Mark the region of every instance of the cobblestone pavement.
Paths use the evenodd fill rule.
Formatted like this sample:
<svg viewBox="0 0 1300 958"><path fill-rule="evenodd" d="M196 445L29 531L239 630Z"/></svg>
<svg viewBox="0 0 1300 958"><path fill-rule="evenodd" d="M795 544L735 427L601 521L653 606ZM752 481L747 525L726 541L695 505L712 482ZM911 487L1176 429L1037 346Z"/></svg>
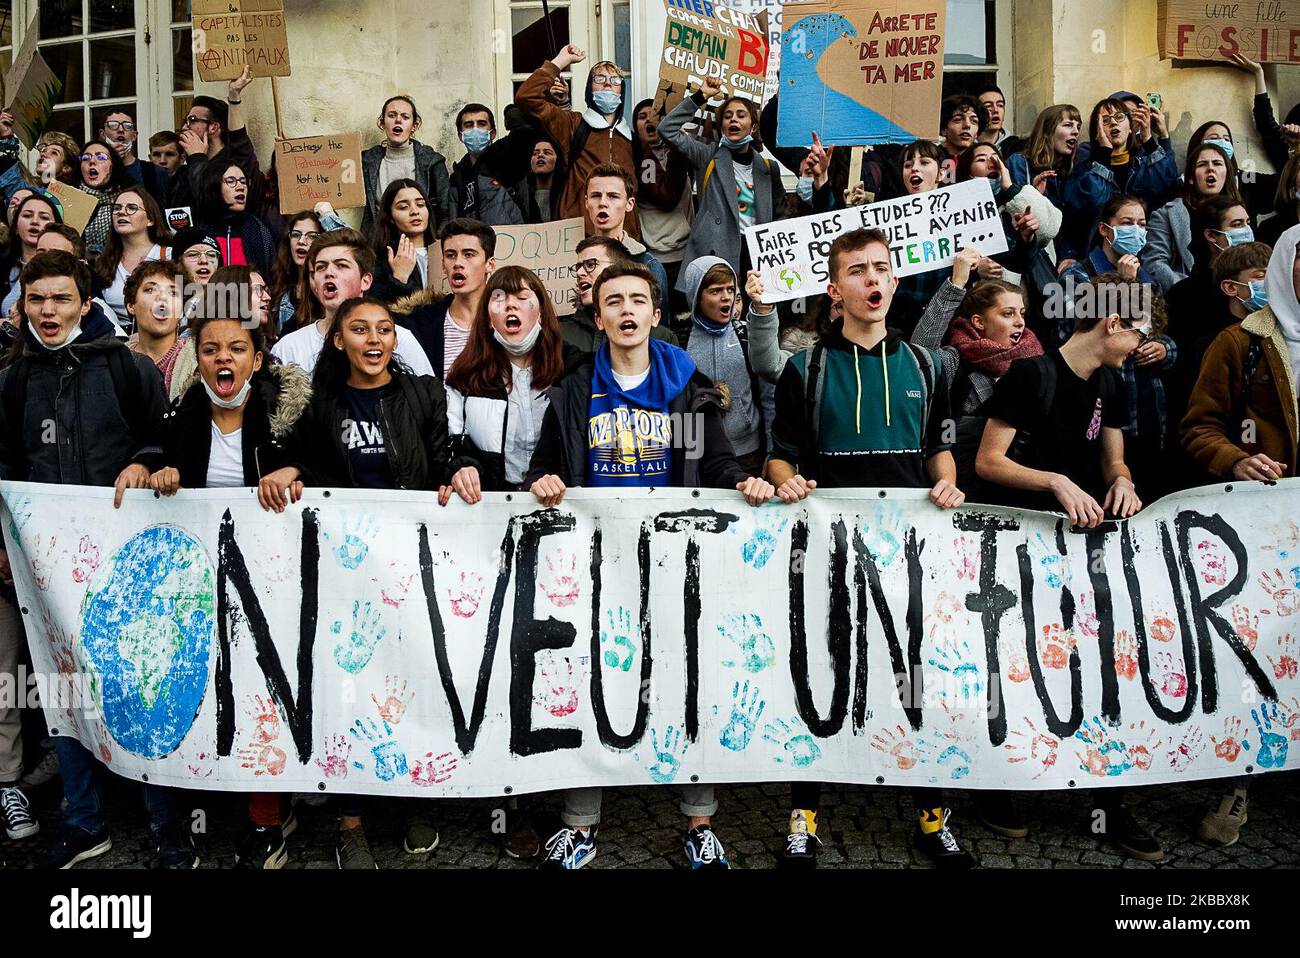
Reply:
<svg viewBox="0 0 1300 958"><path fill-rule="evenodd" d="M1090 804L1085 794L1050 792L1026 797L1031 831L1027 839L1007 840L990 833L976 818L969 794L951 794L954 830L987 868L1254 868L1295 867L1300 861L1300 794L1296 772L1264 776L1251 787L1249 820L1237 845L1223 850L1209 847L1196 840L1196 824L1219 791L1215 783L1158 786L1130 792L1130 802L1140 818L1157 830L1166 850L1166 861L1157 865L1126 859L1104 840L1088 832ZM502 807L501 800L415 800L373 799L367 805L366 831L380 868L524 868L532 864L509 859L491 830L494 809ZM826 786L819 832L827 843L819 859L823 868L929 868L928 862L911 849L909 838L914 825L902 789ZM681 844L685 826L672 788L631 787L608 790L594 868L684 868ZM719 787L720 810L713 822L736 868L773 868L784 837L789 786L772 783ZM116 779L106 787L113 851L77 868L147 868L152 856L140 795L132 784ZM202 868L229 867L246 808L244 798L220 793L194 793L196 806L205 808L209 832L204 841ZM335 868L333 837L337 818L329 806L298 805L299 827L289 840L290 868ZM58 824L58 791L37 794L43 834L17 843L0 837L0 854L9 869L25 866ZM429 813L441 831L440 847L427 856L410 856L401 851L404 823L412 809ZM531 797L543 836L556 820L558 796Z"/></svg>

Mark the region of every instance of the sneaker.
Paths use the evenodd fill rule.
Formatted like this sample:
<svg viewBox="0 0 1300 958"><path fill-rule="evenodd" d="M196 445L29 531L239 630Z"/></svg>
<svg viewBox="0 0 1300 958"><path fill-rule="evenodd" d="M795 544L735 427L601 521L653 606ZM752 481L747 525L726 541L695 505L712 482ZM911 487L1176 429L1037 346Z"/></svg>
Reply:
<svg viewBox="0 0 1300 958"><path fill-rule="evenodd" d="M1247 823L1247 788L1236 788L1220 797L1217 808L1208 812L1199 824L1199 836L1203 841L1223 847L1231 846L1238 841L1241 827Z"/></svg>
<svg viewBox="0 0 1300 958"><path fill-rule="evenodd" d="M563 827L546 842L546 854L539 866L542 870L571 870L583 867L596 855L595 835L596 831L594 827L584 830L576 828Z"/></svg>
<svg viewBox="0 0 1300 958"><path fill-rule="evenodd" d="M692 869L729 869L729 863L722 844L711 826L695 826L687 831L685 843L685 852Z"/></svg>
<svg viewBox="0 0 1300 958"><path fill-rule="evenodd" d="M105 854L113 847L104 827L92 834L79 828L65 825L55 843L46 848L37 858L36 867L49 870L70 868L78 863Z"/></svg>
<svg viewBox="0 0 1300 958"><path fill-rule="evenodd" d="M157 858L155 867L166 870L191 870L197 868L200 860L195 845L193 835L185 819L174 825L164 829L157 838L155 848Z"/></svg>
<svg viewBox="0 0 1300 958"><path fill-rule="evenodd" d="M288 857L284 836L283 826L252 826L237 843L234 868L248 870L275 870L283 868Z"/></svg>
<svg viewBox="0 0 1300 958"><path fill-rule="evenodd" d="M1012 793L1000 791L976 792L975 804L979 818L989 830L1003 837L1013 839L1025 838L1029 832L1028 825Z"/></svg>
<svg viewBox="0 0 1300 958"><path fill-rule="evenodd" d="M974 858L960 846L959 842L948 826L950 810L931 809L922 811L922 815L931 820L939 819L940 826L936 831L926 832L922 830L919 823L914 839L917 848L932 859L937 868L953 870L970 869L976 865Z"/></svg>
<svg viewBox="0 0 1300 958"><path fill-rule="evenodd" d="M1107 810L1106 837L1132 857L1145 861L1161 861L1164 857L1162 845L1152 832L1140 824L1127 807L1119 806Z"/></svg>
<svg viewBox="0 0 1300 958"><path fill-rule="evenodd" d="M782 867L815 868L817 863L817 853L823 842L816 834L816 824L815 813L804 810L795 810L791 815L789 832L781 860Z"/></svg>
<svg viewBox="0 0 1300 958"><path fill-rule="evenodd" d="M404 841L404 850L409 854L423 854L431 852L438 847L440 839L439 831L425 817L414 817L409 819L406 825Z"/></svg>
<svg viewBox="0 0 1300 958"><path fill-rule="evenodd" d="M25 788L34 789L47 785L59 776L59 762L57 753L51 745L43 754L41 758L35 766L22 776L20 784Z"/></svg>
<svg viewBox="0 0 1300 958"><path fill-rule="evenodd" d="M0 811L5 823L5 831L8 838L15 840L29 837L40 832L40 824L31 813L28 798L20 788L12 786L0 787Z"/></svg>
<svg viewBox="0 0 1300 958"><path fill-rule="evenodd" d="M359 869L377 869L377 864L371 852L362 827L339 830L336 846L336 859L339 868L344 870Z"/></svg>
<svg viewBox="0 0 1300 958"><path fill-rule="evenodd" d="M511 859L532 859L537 857L541 849L540 837L531 822L530 817L526 812L516 812L509 816L508 831L505 838L504 850Z"/></svg>

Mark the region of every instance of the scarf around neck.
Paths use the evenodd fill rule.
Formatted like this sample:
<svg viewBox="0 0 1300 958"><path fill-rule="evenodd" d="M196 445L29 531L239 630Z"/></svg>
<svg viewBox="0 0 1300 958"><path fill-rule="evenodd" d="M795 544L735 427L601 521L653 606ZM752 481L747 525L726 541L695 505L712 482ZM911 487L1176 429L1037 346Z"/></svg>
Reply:
<svg viewBox="0 0 1300 958"><path fill-rule="evenodd" d="M952 324L949 339L950 344L956 348L964 363L996 379L1004 377L1015 360L1043 355L1044 351L1041 344L1032 331L1026 327L1019 342L1015 346L1005 347L985 337L965 318L958 318Z"/></svg>

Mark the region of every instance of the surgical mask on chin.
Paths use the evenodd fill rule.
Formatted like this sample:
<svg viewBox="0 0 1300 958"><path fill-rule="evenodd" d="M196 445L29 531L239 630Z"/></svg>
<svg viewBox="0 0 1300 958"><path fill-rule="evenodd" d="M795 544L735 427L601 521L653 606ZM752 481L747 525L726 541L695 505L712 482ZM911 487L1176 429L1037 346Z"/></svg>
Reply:
<svg viewBox="0 0 1300 958"><path fill-rule="evenodd" d="M1124 255L1138 255L1145 247L1147 240L1147 228L1137 225L1126 225L1117 227L1107 227L1112 230L1113 236L1112 244L1116 251Z"/></svg>
<svg viewBox="0 0 1300 958"><path fill-rule="evenodd" d="M56 346L46 343L38 334L37 338L43 347L50 351L55 351L63 348L69 345L81 335L82 329L81 323L79 321L76 326L71 330L63 342Z"/></svg>
<svg viewBox="0 0 1300 958"><path fill-rule="evenodd" d="M1254 311L1262 310L1269 305L1269 301L1266 280L1251 281L1247 284L1236 284L1249 286L1252 296L1247 300L1241 300L1245 305Z"/></svg>
<svg viewBox="0 0 1300 958"><path fill-rule="evenodd" d="M799 177L796 188L799 198L806 203L811 202L814 191L814 181L813 177Z"/></svg>
<svg viewBox="0 0 1300 958"><path fill-rule="evenodd" d="M1234 145L1231 141L1216 139L1208 139L1203 142L1215 145L1225 152L1229 160L1233 159L1235 151Z"/></svg>
<svg viewBox="0 0 1300 958"><path fill-rule="evenodd" d="M512 356L518 357L528 354L534 347L539 337L541 329L540 319L534 325L532 330L519 343L512 343L503 337L499 331L493 330L494 339Z"/></svg>
<svg viewBox="0 0 1300 958"><path fill-rule="evenodd" d="M211 403L223 409L232 410L241 408L246 401L251 388L251 379L247 380L235 396L230 399L223 399L200 377L204 389Z"/></svg>
<svg viewBox="0 0 1300 958"><path fill-rule="evenodd" d="M491 142L491 131L480 128L472 128L461 133L462 142L471 153L478 154L484 151Z"/></svg>
<svg viewBox="0 0 1300 958"><path fill-rule="evenodd" d="M592 101L599 112L605 115L617 113L622 105L623 100L621 95L607 90L593 91Z"/></svg>
<svg viewBox="0 0 1300 958"><path fill-rule="evenodd" d="M722 146L734 152L742 150L750 144L753 140L752 134L748 134L738 141L734 141L724 135L721 142Z"/></svg>

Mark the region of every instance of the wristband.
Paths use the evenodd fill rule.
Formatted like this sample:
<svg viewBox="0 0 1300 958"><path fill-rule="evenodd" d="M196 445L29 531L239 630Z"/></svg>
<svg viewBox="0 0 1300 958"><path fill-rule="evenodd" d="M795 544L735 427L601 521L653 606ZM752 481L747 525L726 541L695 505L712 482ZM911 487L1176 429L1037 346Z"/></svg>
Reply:
<svg viewBox="0 0 1300 958"><path fill-rule="evenodd" d="M242 99L230 99L229 96L226 101L229 105L239 105L242 103Z"/></svg>

